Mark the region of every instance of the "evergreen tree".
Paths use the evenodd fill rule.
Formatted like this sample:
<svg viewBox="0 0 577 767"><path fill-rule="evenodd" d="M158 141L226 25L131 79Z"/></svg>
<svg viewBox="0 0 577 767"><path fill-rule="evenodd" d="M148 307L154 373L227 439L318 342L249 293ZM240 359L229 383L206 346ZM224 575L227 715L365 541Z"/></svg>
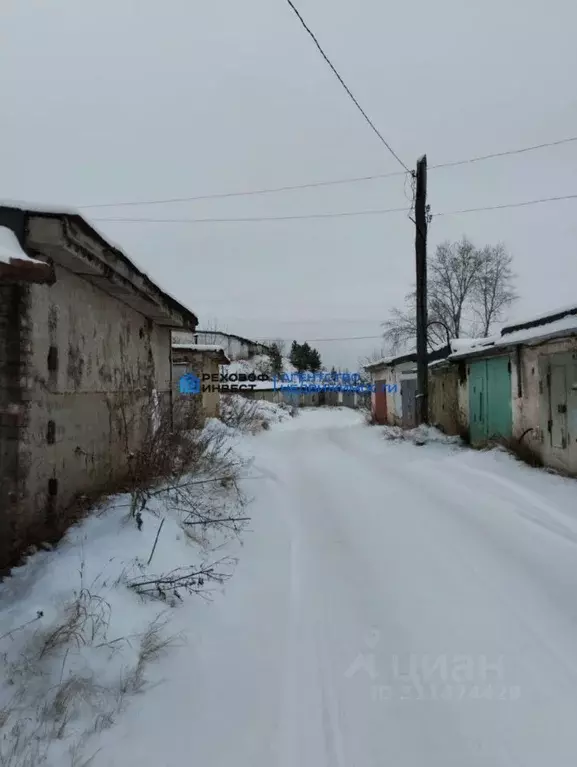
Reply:
<svg viewBox="0 0 577 767"><path fill-rule="evenodd" d="M313 348L306 342L300 345L297 341L293 341L289 358L291 363L296 369L300 373L307 371L318 372L322 366L320 354L317 350Z"/></svg>
<svg viewBox="0 0 577 767"><path fill-rule="evenodd" d="M274 376L280 377L283 372L283 360L281 351L278 344L275 342L270 346L270 350L269 354L271 374Z"/></svg>
<svg viewBox="0 0 577 767"><path fill-rule="evenodd" d="M305 369L303 356L302 351L302 347L295 339L292 343L291 348L289 359L294 368L299 372L303 372Z"/></svg>
<svg viewBox="0 0 577 767"><path fill-rule="evenodd" d="M309 361L308 369L312 372L318 372L321 368L322 364L320 354L316 348L310 350L309 358L308 363Z"/></svg>
<svg viewBox="0 0 577 767"><path fill-rule="evenodd" d="M312 350L308 342L304 342L301 347L302 369L304 371L310 370L311 354Z"/></svg>

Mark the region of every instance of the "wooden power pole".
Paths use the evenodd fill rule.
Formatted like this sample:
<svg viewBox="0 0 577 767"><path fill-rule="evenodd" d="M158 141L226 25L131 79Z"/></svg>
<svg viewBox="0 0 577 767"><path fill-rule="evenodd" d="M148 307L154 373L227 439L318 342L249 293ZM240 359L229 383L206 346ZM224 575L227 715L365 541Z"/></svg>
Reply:
<svg viewBox="0 0 577 767"><path fill-rule="evenodd" d="M428 423L428 372L427 349L427 326L428 322L427 309L427 160L425 154L417 161L416 174L415 214L416 292L417 361L417 391L416 408L417 424Z"/></svg>

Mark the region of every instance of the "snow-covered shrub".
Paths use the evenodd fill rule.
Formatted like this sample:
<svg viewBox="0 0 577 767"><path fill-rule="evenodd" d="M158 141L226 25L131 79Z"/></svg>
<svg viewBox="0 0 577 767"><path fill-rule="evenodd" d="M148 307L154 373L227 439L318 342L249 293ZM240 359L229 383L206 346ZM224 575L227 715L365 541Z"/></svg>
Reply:
<svg viewBox="0 0 577 767"><path fill-rule="evenodd" d="M269 428L271 424L278 423L298 413L298 409L285 403L278 404L258 399L248 399L240 395L226 395L221 398L221 419L228 426L241 432L254 434Z"/></svg>

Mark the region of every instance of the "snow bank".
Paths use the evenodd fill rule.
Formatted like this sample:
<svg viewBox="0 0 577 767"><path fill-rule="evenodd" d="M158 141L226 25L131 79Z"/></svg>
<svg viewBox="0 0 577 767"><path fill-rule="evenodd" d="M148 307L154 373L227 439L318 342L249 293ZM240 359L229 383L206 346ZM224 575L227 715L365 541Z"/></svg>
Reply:
<svg viewBox="0 0 577 767"><path fill-rule="evenodd" d="M257 355L249 360L234 360L225 368L225 372L229 374L233 373L238 374L240 373L249 374L253 372L267 372L270 368L270 358L266 355ZM296 372L296 368L290 363L288 359L283 358L283 372L290 373Z"/></svg>
<svg viewBox="0 0 577 767"><path fill-rule="evenodd" d="M385 439L390 440L400 440L409 441L421 446L430 443L440 443L450 445L459 445L463 443L460 437L448 435L436 428L428 425L423 425L409 430L396 426L383 426Z"/></svg>
<svg viewBox="0 0 577 767"><path fill-rule="evenodd" d="M335 428L343 429L365 424L365 418L363 412L359 409L355 409L344 407L331 407L323 406L321 407L309 407L300 409L298 419L292 419L285 421L278 426L278 430L287 431L291 431L295 430L302 431L330 429Z"/></svg>
<svg viewBox="0 0 577 767"><path fill-rule="evenodd" d="M207 597L222 589L221 583L232 574L234 559L229 556L237 544L233 534L203 532L207 526L190 523L186 509L176 510L158 496L137 519L130 514L131 496L118 496L86 520L71 528L56 549L37 552L0 585L0 655L3 664L0 679L0 764L12 767L79 765L97 751L96 736L114 723L134 695L156 680L154 663L165 650L184 640L175 634L181 606L187 613L199 611L198 601L187 594L197 592ZM207 503L212 516L230 517L235 512L227 484L198 476L193 491L198 504ZM190 575L185 582L149 586L153 592L143 596L146 584L167 576ZM187 616L189 626L199 617ZM208 429L224 428L212 422Z"/></svg>

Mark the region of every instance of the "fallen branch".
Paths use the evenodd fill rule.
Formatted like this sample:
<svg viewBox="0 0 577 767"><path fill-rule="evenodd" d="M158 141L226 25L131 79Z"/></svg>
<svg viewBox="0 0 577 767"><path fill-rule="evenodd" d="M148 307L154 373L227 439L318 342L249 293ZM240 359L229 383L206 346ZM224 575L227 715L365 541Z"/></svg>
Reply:
<svg viewBox="0 0 577 767"><path fill-rule="evenodd" d="M160 533L164 524L165 518L163 518L159 526L151 553L147 562L147 566L150 565L157 545Z"/></svg>
<svg viewBox="0 0 577 767"><path fill-rule="evenodd" d="M149 498L150 497L196 485L201 485L214 482L223 481L228 481L230 482L237 479L231 475L226 476L222 476L209 479L199 480L193 480L172 486L162 488L148 493ZM245 477L240 477L239 479L245 479Z"/></svg>
<svg viewBox="0 0 577 767"><path fill-rule="evenodd" d="M196 521L185 521L183 524L191 526L192 525L217 524L228 522L239 522L250 521L251 517L226 517L228 518L214 519L203 519Z"/></svg>
<svg viewBox="0 0 577 767"><path fill-rule="evenodd" d="M234 564L234 560L229 557L225 557L207 566L199 568L179 568L155 578L144 580L135 579L126 585L142 595L151 595L156 594L165 600L167 591L172 592L175 596L180 597L177 590L180 586L191 592L199 593L205 584L205 580L214 581L220 583L231 577L230 573L219 572L214 569L219 565L225 563Z"/></svg>

